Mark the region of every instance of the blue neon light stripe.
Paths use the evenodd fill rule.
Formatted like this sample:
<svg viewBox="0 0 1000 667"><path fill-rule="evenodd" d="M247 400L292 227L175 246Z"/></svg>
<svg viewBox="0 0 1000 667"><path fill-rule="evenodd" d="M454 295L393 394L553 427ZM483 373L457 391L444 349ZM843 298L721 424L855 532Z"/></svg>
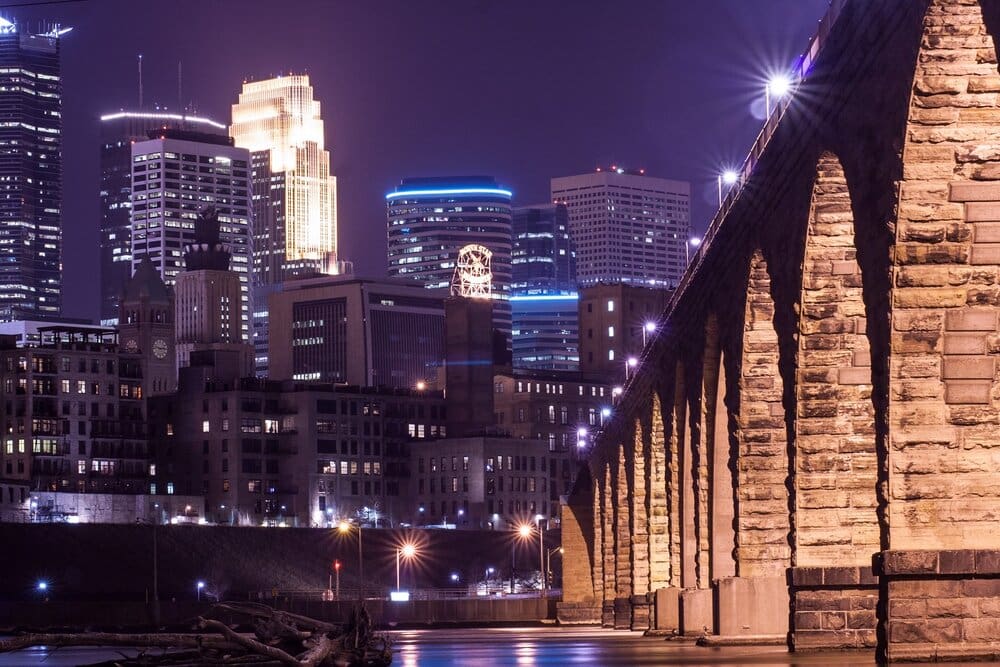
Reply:
<svg viewBox="0 0 1000 667"><path fill-rule="evenodd" d="M430 196L441 195L464 194L477 194L496 195L512 197L512 191L501 189L467 188L452 188L449 189L411 190L388 193L385 195L386 199L391 199L412 196Z"/></svg>

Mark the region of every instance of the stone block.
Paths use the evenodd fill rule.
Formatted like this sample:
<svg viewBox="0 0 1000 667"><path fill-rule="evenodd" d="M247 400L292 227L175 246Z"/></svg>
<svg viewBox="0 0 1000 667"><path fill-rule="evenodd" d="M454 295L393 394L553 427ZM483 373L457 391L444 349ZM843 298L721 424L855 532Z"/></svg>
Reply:
<svg viewBox="0 0 1000 667"><path fill-rule="evenodd" d="M943 379L993 379L995 372L995 362L993 358L985 356L964 356L960 357L946 357L943 362L942 375Z"/></svg>
<svg viewBox="0 0 1000 667"><path fill-rule="evenodd" d="M882 552L882 570L885 575L904 575L936 573L938 565L938 551L908 551L897 550Z"/></svg>
<svg viewBox="0 0 1000 667"><path fill-rule="evenodd" d="M949 201L972 202L982 202L986 201L993 202L1000 201L1000 184L988 183L979 183L971 181L963 181L949 183Z"/></svg>
<svg viewBox="0 0 1000 667"><path fill-rule="evenodd" d="M985 355L987 352L986 342L986 334L968 333L946 333L943 340L944 345L943 350L945 354L954 355Z"/></svg>
<svg viewBox="0 0 1000 667"><path fill-rule="evenodd" d="M975 551L975 573L980 574L996 575L1000 573L1000 551L991 549L981 549Z"/></svg>
<svg viewBox="0 0 1000 667"><path fill-rule="evenodd" d="M658 589L655 593L654 621L653 626L654 630L680 631L680 603L681 589L673 587Z"/></svg>
<svg viewBox="0 0 1000 667"><path fill-rule="evenodd" d="M632 606L629 597L620 597L613 600L614 618L613 627L616 629L623 629L627 630L631 629L632 621Z"/></svg>
<svg viewBox="0 0 1000 667"><path fill-rule="evenodd" d="M842 368L838 369L838 383L842 385L864 385L871 384L871 370L867 367L851 367L849 368Z"/></svg>
<svg viewBox="0 0 1000 667"><path fill-rule="evenodd" d="M1000 243L1000 222L982 222L974 225L974 239L975 243ZM996 207L1000 210L1000 205Z"/></svg>
<svg viewBox="0 0 1000 667"><path fill-rule="evenodd" d="M972 202L966 204L965 213L966 211L965 220L968 222L1000 222L1000 202ZM976 224L975 237L979 241L978 233L980 225Z"/></svg>
<svg viewBox="0 0 1000 667"><path fill-rule="evenodd" d="M950 550L941 551L938 557L939 563L938 572L941 574L971 574L975 572L975 551L968 549Z"/></svg>
<svg viewBox="0 0 1000 667"><path fill-rule="evenodd" d="M749 635L773 635L788 633L789 603L788 587L784 577L728 577L720 579L716 582L717 611L718 615L716 630L720 636Z"/></svg>
<svg viewBox="0 0 1000 667"><path fill-rule="evenodd" d="M997 315L995 310L991 309L974 310L968 309L947 311L945 317L945 330L950 331L996 331L997 325Z"/></svg>
<svg viewBox="0 0 1000 667"><path fill-rule="evenodd" d="M949 404L989 404L992 385L991 381L959 380L950 380L945 383L945 401Z"/></svg>
<svg viewBox="0 0 1000 667"><path fill-rule="evenodd" d="M697 636L714 632L713 593L711 589L685 589L681 592L680 617L680 634L690 636Z"/></svg>
<svg viewBox="0 0 1000 667"><path fill-rule="evenodd" d="M1000 264L1000 243L977 243L972 246L969 260L972 265L995 265Z"/></svg>

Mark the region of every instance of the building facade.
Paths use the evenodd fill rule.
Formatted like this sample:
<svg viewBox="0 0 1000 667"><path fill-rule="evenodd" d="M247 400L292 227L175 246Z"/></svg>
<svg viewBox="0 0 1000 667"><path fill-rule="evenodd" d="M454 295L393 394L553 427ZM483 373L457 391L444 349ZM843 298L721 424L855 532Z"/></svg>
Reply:
<svg viewBox="0 0 1000 667"><path fill-rule="evenodd" d="M0 373L3 385L3 413L2 478L27 482L32 490L89 493L144 493L150 472L144 397L142 389L143 362L141 354L119 349L115 330L84 326L51 324L34 326L30 341L13 336L0 336Z"/></svg>
<svg viewBox="0 0 1000 667"><path fill-rule="evenodd" d="M100 316L102 326L114 326L118 322L119 299L122 289L132 273L131 218L132 170L132 142L147 140L149 131L156 129L178 129L225 132L226 126L203 117L155 111L123 111L102 115L100 119L101 137L100 167L101 173L100 208L101 296Z"/></svg>
<svg viewBox="0 0 1000 667"><path fill-rule="evenodd" d="M408 519L414 512L410 498L409 447L417 442L446 436L444 403L440 393L389 389L380 390L320 383L275 382L253 378L219 382L211 365L201 365L197 354L189 367L182 369L180 392L154 400L152 411L158 466L158 490L173 494L204 495L210 522L249 525L331 526L343 519L356 519L368 525L388 526Z"/></svg>
<svg viewBox="0 0 1000 667"><path fill-rule="evenodd" d="M511 329L510 307L512 230L511 192L500 186L493 177L473 176L444 178L406 178L394 191L386 195L388 224L388 272L390 277L415 280L432 289L449 288L453 281L459 250L469 244L483 245L491 251L492 295L494 302L494 328L509 336Z"/></svg>
<svg viewBox="0 0 1000 667"><path fill-rule="evenodd" d="M541 371L516 369L497 371L494 377L494 423L497 430L515 438L543 441L551 451L575 452L593 441L612 414L614 393L612 386L603 376L579 372Z"/></svg>
<svg viewBox="0 0 1000 667"><path fill-rule="evenodd" d="M410 468L414 471L413 496L417 514L413 525L421 526L436 525L475 529L509 530L525 523L533 523L540 514L551 528L559 524L559 496L568 494L574 467L567 452L550 450L546 442L534 440L499 437L469 437L446 439L412 445Z"/></svg>
<svg viewBox="0 0 1000 667"><path fill-rule="evenodd" d="M253 183L253 269L256 310L253 319L255 353L258 373L267 373L268 318L267 295L288 277L309 273L337 273L337 227L336 178L331 174L330 153L326 148L320 102L316 100L307 75L294 75L244 83L237 103L233 105L230 132L236 145L251 152Z"/></svg>
<svg viewBox="0 0 1000 667"><path fill-rule="evenodd" d="M0 249L0 320L59 315L61 309L62 251L62 218L61 101L60 40L65 31L56 26L47 28L45 32L32 33L25 27L0 18L0 147Z"/></svg>
<svg viewBox="0 0 1000 667"><path fill-rule="evenodd" d="M245 149L233 147L231 139L223 135L182 130L165 129L156 131L154 138L132 144L132 221L131 240L133 273L147 256L168 285L172 285L184 266L183 248L194 241L195 225L199 212L213 206L220 222L220 238L232 254L232 269L240 276L241 292L240 308L245 322L249 321L251 303L249 277L250 250L249 225L251 209L249 155ZM250 341L249 327L245 325L240 337Z"/></svg>
<svg viewBox="0 0 1000 667"><path fill-rule="evenodd" d="M632 373L645 346L657 332L657 322L672 294L670 290L645 287L617 283L597 285L581 289L579 304L580 369L585 372L598 374L609 382L620 384Z"/></svg>
<svg viewBox="0 0 1000 667"><path fill-rule="evenodd" d="M646 176L642 170L629 170L614 167L585 174L551 179L551 201L564 204L568 208L569 229L575 248L578 266L577 278L582 286L603 282L620 282L664 288L676 287L686 267L686 252L690 231L690 183Z"/></svg>
<svg viewBox="0 0 1000 667"><path fill-rule="evenodd" d="M578 307L579 295L575 290L567 292L529 295L515 295L510 298L512 313L512 354L514 368L542 370L575 371L579 369L578 328Z"/></svg>
<svg viewBox="0 0 1000 667"><path fill-rule="evenodd" d="M288 280L272 295L269 307L270 316L269 375L272 379L289 379L402 388L412 388L433 383L444 358L445 333L444 290L425 290L409 281L364 279L348 276L326 276L312 279Z"/></svg>

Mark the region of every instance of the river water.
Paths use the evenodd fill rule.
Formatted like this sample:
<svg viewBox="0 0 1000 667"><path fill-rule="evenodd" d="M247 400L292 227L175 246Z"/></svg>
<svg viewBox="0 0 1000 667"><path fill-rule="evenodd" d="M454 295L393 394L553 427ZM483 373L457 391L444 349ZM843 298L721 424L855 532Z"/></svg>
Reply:
<svg viewBox="0 0 1000 667"><path fill-rule="evenodd" d="M553 667L587 666L594 667L682 665L737 665L776 666L799 665L817 667L821 665L874 665L873 654L853 653L814 655L790 655L781 647L706 648L644 637L639 633L588 628L543 627L539 628L482 628L393 631L394 667L476 667L480 666ZM0 666L44 665L48 667L61 667L86 664L120 657L119 649L91 648L47 650L39 648L14 654L0 655Z"/></svg>

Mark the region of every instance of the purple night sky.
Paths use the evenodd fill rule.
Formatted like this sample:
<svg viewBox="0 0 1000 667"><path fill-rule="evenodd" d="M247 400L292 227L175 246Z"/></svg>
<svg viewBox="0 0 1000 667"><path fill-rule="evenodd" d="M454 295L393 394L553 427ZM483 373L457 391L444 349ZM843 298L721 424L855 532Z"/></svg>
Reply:
<svg viewBox="0 0 1000 667"><path fill-rule="evenodd" d="M340 257L355 261L357 273L376 276L385 274L384 194L405 176L491 174L515 191L515 205L546 201L550 178L613 163L646 169L646 174L691 181L694 229L701 231L714 211L715 175L721 167L739 163L760 127L765 74L789 68L806 46L828 0L627 0L619 3L602 0L426 0L285 0L280 3L246 0L77 0L0 9L0 15L28 21L48 20L76 27L63 41L64 123L64 309L67 316L97 317L99 114L137 105L136 55L143 54L145 100L177 109L177 62L183 61L183 102L226 124L244 78L264 78L286 71L309 72L321 108L339 190Z"/></svg>

